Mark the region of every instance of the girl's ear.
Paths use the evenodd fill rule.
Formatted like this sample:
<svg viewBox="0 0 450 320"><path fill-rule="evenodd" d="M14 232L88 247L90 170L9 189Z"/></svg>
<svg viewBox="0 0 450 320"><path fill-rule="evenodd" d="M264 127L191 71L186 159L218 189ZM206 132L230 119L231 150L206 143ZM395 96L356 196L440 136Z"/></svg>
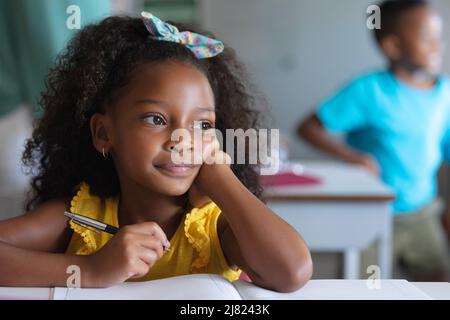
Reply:
<svg viewBox="0 0 450 320"><path fill-rule="evenodd" d="M108 116L104 114L99 113L95 113L90 120L90 127L92 142L96 150L101 153L103 152L106 153L110 151L112 145L110 133L110 120Z"/></svg>
<svg viewBox="0 0 450 320"><path fill-rule="evenodd" d="M401 59L402 57L402 51L400 43L398 37L392 34L393 35L386 35L382 41L381 42L381 47L383 51L386 55L391 61L397 61Z"/></svg>

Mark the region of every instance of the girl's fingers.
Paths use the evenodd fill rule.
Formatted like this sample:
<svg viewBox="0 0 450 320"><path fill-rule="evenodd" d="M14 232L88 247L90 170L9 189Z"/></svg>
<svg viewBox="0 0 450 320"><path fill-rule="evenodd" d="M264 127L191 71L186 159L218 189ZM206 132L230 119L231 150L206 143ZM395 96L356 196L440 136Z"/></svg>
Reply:
<svg viewBox="0 0 450 320"><path fill-rule="evenodd" d="M156 262L160 257L156 251L154 250L142 247L139 250L138 255L140 260L144 262L147 266L147 268L151 268Z"/></svg>
<svg viewBox="0 0 450 320"><path fill-rule="evenodd" d="M224 164L231 165L231 157L220 148L220 144L217 138L214 136L206 134L207 137L203 145L203 159L204 163L209 164Z"/></svg>
<svg viewBox="0 0 450 320"><path fill-rule="evenodd" d="M155 222L143 222L143 223L127 226L128 230L133 233L143 234L146 235L153 236L160 240L162 244L166 246L170 246L170 244L166 236L166 235L160 226Z"/></svg>
<svg viewBox="0 0 450 320"><path fill-rule="evenodd" d="M160 259L164 253L163 243L157 238L153 236L138 234L140 235L136 235L136 241L138 245L147 250L151 250L154 251L157 255L157 259Z"/></svg>
<svg viewBox="0 0 450 320"><path fill-rule="evenodd" d="M134 272L134 276L133 274L130 278L139 278L143 277L148 273L150 268L148 263L143 260L139 260L136 265Z"/></svg>

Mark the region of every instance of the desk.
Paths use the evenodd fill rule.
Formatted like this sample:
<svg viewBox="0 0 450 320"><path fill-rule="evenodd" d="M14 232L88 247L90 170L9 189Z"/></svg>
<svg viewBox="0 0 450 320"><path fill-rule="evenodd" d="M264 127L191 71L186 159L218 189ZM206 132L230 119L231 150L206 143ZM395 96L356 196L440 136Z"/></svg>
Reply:
<svg viewBox="0 0 450 320"><path fill-rule="evenodd" d="M293 226L303 237L312 251L336 251L344 253L344 279L360 279L360 252L370 246L375 240L379 240L378 260L381 278L388 279L392 277L391 252L392 215L390 206L395 194L383 183L364 169L360 167L339 162L320 161L318 162L301 162L305 174L320 178L322 183L315 185L287 186L281 186L266 188L265 192L268 206L281 217Z"/></svg>
<svg viewBox="0 0 450 320"><path fill-rule="evenodd" d="M428 282L412 282L413 286L414 285L435 300L450 300L450 283Z"/></svg>
<svg viewBox="0 0 450 320"><path fill-rule="evenodd" d="M45 288L9 287L0 287L0 297L5 297L11 299L15 299L19 300L24 299L47 300L51 300L53 295L53 288ZM450 283L439 282L432 283L428 282L412 282L413 285L423 292L429 296L434 300L450 300ZM337 280L341 282L340 285L344 287L346 280ZM313 283L321 280L309 280ZM327 295L328 294L324 293L324 299L327 299ZM347 297L343 296L339 299L344 299ZM188 295L185 299L189 299Z"/></svg>

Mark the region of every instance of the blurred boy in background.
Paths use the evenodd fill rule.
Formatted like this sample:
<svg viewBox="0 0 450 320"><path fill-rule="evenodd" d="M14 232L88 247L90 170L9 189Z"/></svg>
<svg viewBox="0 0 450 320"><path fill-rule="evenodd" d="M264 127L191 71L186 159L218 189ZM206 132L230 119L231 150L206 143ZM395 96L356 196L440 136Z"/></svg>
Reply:
<svg viewBox="0 0 450 320"><path fill-rule="evenodd" d="M375 30L375 38L382 52L388 61L388 70L371 73L357 78L332 97L319 106L316 112L300 125L298 131L299 135L315 146L348 162L362 165L378 176L397 193L393 206L394 216L393 237L394 277L401 277L416 281L448 281L449 259L448 243L440 220L445 206L442 200L437 197L437 172L444 157L450 161L450 80L441 74L443 54L442 21L425 0L392 0L381 3L381 29ZM363 276L368 265L376 264L376 249L373 245L362 257ZM329 133L346 133L346 143L342 143L332 137Z"/></svg>

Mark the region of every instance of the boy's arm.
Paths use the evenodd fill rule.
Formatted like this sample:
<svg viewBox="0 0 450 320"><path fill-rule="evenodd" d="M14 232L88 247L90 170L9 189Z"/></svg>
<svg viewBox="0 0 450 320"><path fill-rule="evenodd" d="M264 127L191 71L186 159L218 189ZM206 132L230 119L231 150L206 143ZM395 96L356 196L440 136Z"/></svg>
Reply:
<svg viewBox="0 0 450 320"><path fill-rule="evenodd" d="M304 122L299 125L297 132L298 136L302 138L312 145L320 149L321 150L339 158L347 162L361 165L367 168L369 171L379 175L379 167L375 160L369 155L363 154L336 140L327 132L316 113L311 114Z"/></svg>
<svg viewBox="0 0 450 320"><path fill-rule="evenodd" d="M213 164L211 165L203 165L196 182L201 191L209 196L221 209L228 226L223 231L221 238L221 244L225 255L228 259L231 266L236 265L244 269L257 285L274 290L284 292L294 291L303 286L310 278L312 274L312 260L306 244L297 231L272 211L243 185L228 166L223 164Z"/></svg>

